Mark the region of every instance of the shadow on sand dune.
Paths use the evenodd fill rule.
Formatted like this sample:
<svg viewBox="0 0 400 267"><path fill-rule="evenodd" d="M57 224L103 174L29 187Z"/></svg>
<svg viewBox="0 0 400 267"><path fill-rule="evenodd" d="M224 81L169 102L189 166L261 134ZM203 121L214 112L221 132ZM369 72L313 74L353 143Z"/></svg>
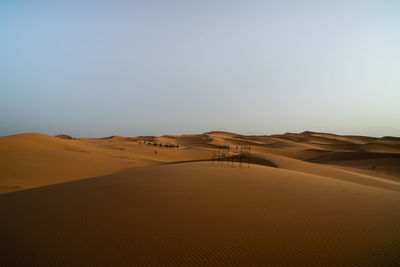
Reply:
<svg viewBox="0 0 400 267"><path fill-rule="evenodd" d="M232 157L224 157L216 159L209 158L209 159L194 160L182 161L169 162L163 163L167 165L174 164L186 163L197 162L213 162L214 164L218 164L220 163L226 166L231 164L235 167L237 167L240 162L240 155L236 155ZM251 154L250 161L245 160L241 160L244 167L248 164L252 164L271 167L278 168L280 168L274 163L264 158L259 157L252 155Z"/></svg>

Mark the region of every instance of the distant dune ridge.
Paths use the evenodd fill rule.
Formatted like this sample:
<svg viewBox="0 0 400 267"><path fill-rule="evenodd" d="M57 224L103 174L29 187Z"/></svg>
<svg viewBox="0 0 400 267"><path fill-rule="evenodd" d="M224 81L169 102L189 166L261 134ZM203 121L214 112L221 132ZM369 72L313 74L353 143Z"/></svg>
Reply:
<svg viewBox="0 0 400 267"><path fill-rule="evenodd" d="M74 139L74 138L68 135L62 134L57 135L55 136L62 139L68 139L66 140Z"/></svg>
<svg viewBox="0 0 400 267"><path fill-rule="evenodd" d="M76 138L66 135L50 136L37 133L31 133L0 137L0 194L0 230L0 265L155 265L159 266L218 265L238 266L283 265L400 265L400 137L383 137L347 136L315 132L289 133L278 135L248 136L219 131L195 135L88 138ZM240 153L240 146L251 146L250 160L240 166L235 157L224 156L222 161L211 161L221 146L229 147L229 153Z"/></svg>

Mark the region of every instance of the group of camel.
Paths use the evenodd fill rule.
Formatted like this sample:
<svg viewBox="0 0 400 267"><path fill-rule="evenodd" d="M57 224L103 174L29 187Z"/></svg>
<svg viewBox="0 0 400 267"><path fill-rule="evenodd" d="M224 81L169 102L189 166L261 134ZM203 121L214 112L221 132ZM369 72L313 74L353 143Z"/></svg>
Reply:
<svg viewBox="0 0 400 267"><path fill-rule="evenodd" d="M177 145L171 144L163 144L154 142L150 142L145 140L143 143L143 144L151 146L169 148L179 148L179 145L175 144Z"/></svg>

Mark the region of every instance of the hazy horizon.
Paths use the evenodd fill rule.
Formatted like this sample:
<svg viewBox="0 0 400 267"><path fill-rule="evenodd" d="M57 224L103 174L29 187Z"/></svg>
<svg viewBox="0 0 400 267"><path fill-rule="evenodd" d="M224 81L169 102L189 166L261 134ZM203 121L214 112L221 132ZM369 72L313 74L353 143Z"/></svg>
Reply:
<svg viewBox="0 0 400 267"><path fill-rule="evenodd" d="M203 1L199 2L173 1L34 1L16 1L0 2L0 132L0 136L28 132L39 132L53 135L66 134L76 137L103 137L113 135L128 136L201 133L216 130L247 134L278 134L288 132L312 131L354 135L385 136L400 136L400 1L229 1Z"/></svg>
<svg viewBox="0 0 400 267"><path fill-rule="evenodd" d="M156 137L169 136L177 136L194 135L198 135L205 134L213 132L223 132L237 134L245 136L266 136L288 134L300 134L304 132L308 132L326 134L332 134L344 136L363 136L379 138L386 137L400 137L400 136L388 135L377 136L360 134L354 133L346 133L330 132L312 131L308 130L300 131L287 131L281 132L247 133L236 132L223 130L208 130L210 131L192 132L183 132L177 133L179 132L163 133L154 135L150 134L146 135L147 134L139 135L123 135L119 134L101 135L97 135L91 136L87 135L79 136L73 135L66 133L54 133L38 132L40 131L34 132L23 132L4 135L2 136L11 136L23 134L45 134L51 136L60 136L65 135L74 138L95 138L93 139L101 138L99 139L118 136L125 137L141 137L152 136Z"/></svg>

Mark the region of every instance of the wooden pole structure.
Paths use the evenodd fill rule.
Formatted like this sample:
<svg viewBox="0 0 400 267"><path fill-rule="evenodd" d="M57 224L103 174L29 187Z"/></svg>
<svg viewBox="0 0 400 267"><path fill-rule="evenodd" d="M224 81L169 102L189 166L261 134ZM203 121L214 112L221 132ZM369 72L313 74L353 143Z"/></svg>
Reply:
<svg viewBox="0 0 400 267"><path fill-rule="evenodd" d="M227 158L226 159L227 163L227 167L229 164L229 158L230 154L229 153L230 147L228 146Z"/></svg>
<svg viewBox="0 0 400 267"><path fill-rule="evenodd" d="M239 165L241 169L242 167L242 160L243 154L242 156L243 150L243 146L241 146L240 149L240 162Z"/></svg>
<svg viewBox="0 0 400 267"><path fill-rule="evenodd" d="M251 152L250 154L251 146L249 146L249 147L248 151L249 149L248 154L248 168L251 166L249 165L250 163L250 156Z"/></svg>
<svg viewBox="0 0 400 267"><path fill-rule="evenodd" d="M218 155L220 166L222 165L221 158L221 148L222 147L218 146L219 152L218 150Z"/></svg>
<svg viewBox="0 0 400 267"><path fill-rule="evenodd" d="M232 169L234 167L233 164L234 156L234 152L232 150L232 157L231 155L232 165Z"/></svg>

